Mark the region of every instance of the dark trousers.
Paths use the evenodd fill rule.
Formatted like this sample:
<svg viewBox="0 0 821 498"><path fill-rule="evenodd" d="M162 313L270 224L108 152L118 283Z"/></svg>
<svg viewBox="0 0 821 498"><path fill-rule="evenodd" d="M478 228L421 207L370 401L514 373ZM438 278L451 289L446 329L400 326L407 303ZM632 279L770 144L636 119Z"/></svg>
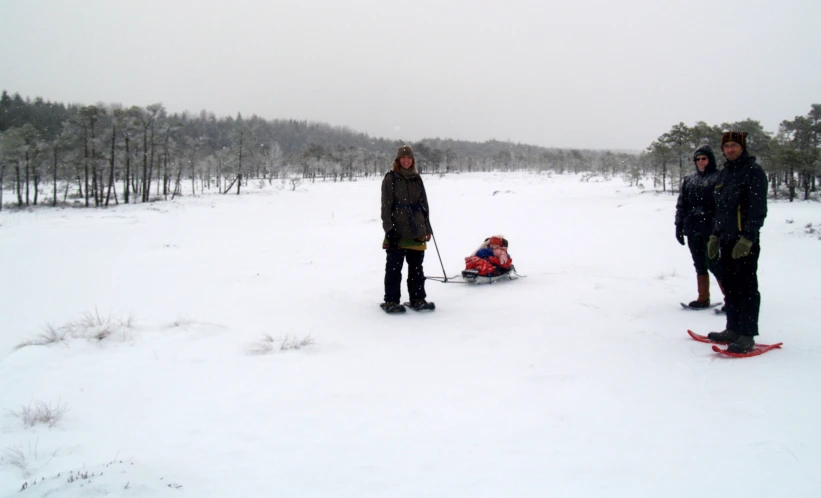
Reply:
<svg viewBox="0 0 821 498"><path fill-rule="evenodd" d="M423 269L424 251L420 250L397 249L395 250L386 250L387 255L384 281L385 293L384 298L385 302L400 302L401 292L402 268L406 259L408 263L408 277L407 282L408 292L411 300L422 300L426 298L425 287L425 278Z"/></svg>
<svg viewBox="0 0 821 498"><path fill-rule="evenodd" d="M721 272L721 268L717 260L710 260L707 255L707 244L709 240L709 236L694 235L687 237L688 247L689 248L697 275L706 275L710 272L715 276L716 280L722 281Z"/></svg>
<svg viewBox="0 0 821 498"><path fill-rule="evenodd" d="M757 264L760 252L760 246L758 242L754 243L748 256L737 259L732 259L732 251L737 240L727 241L721 240L720 245L719 263L723 277L722 281L725 292L726 318L726 328L746 336L753 336L758 335L758 320L760 304L760 294L758 289L757 272Z"/></svg>

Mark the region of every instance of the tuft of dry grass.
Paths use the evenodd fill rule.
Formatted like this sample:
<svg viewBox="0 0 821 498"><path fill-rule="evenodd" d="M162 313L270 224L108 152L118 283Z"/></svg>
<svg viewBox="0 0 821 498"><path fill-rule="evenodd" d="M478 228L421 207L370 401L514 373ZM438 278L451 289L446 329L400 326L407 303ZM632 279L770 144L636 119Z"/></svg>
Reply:
<svg viewBox="0 0 821 498"><path fill-rule="evenodd" d="M43 332L34 338L20 343L14 347L16 349L20 349L27 346L42 346L63 341L66 331L62 328L56 328L50 324L46 324Z"/></svg>
<svg viewBox="0 0 821 498"><path fill-rule="evenodd" d="M51 427L57 424L68 410L67 405L59 401L54 405L41 401L34 401L26 405L22 406L19 412L9 410L13 416L20 418L26 428L41 424Z"/></svg>
<svg viewBox="0 0 821 498"><path fill-rule="evenodd" d="M298 350L304 347L314 344L314 339L309 335L302 338L294 336L287 336L277 339L268 334L264 334L260 340L249 347L248 353L259 355L269 354L277 350L281 351Z"/></svg>
<svg viewBox="0 0 821 498"><path fill-rule="evenodd" d="M122 318L110 315L103 317L95 308L94 312L86 312L78 319L61 326L57 327L47 323L43 332L34 338L20 343L14 349L20 349L27 346L43 346L62 342L74 338L81 338L89 340L101 341L119 332L125 335L127 331L135 327L133 316Z"/></svg>

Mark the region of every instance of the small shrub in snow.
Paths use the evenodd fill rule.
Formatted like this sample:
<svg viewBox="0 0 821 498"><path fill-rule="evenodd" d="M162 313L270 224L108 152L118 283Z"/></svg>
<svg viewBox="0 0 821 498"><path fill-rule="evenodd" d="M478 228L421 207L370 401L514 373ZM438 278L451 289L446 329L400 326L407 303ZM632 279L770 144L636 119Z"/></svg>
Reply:
<svg viewBox="0 0 821 498"><path fill-rule="evenodd" d="M26 428L41 424L51 427L57 424L68 410L68 406L58 401L56 405L52 406L51 404L40 401L35 401L26 406L22 406L19 412L10 411L13 416L20 418Z"/></svg>
<svg viewBox="0 0 821 498"><path fill-rule="evenodd" d="M269 354L277 350L281 351L294 350L298 350L315 342L310 335L300 339L294 336L286 336L277 340L268 334L264 334L261 340L253 345L248 349L249 354L258 354L260 355Z"/></svg>
<svg viewBox="0 0 821 498"><path fill-rule="evenodd" d="M63 339L63 334L60 329L56 329L51 324L47 324L43 332L33 339L26 341L17 345L16 348L19 349L23 347L37 345L37 346L46 345L62 341Z"/></svg>
<svg viewBox="0 0 821 498"><path fill-rule="evenodd" d="M27 474L29 463L27 456L20 446L10 446L5 448L0 455L0 464L8 465L18 467L25 474Z"/></svg>
<svg viewBox="0 0 821 498"><path fill-rule="evenodd" d="M130 329L134 328L134 319L130 316L123 318L108 316L102 318L95 309L94 313L86 312L77 320L56 328L50 324L46 325L44 332L33 339L18 344L15 349L20 349L27 346L38 346L51 344L68 340L82 338L89 340L101 341L117 333L125 334Z"/></svg>
<svg viewBox="0 0 821 498"><path fill-rule="evenodd" d="M814 228L812 223L808 223L805 227L805 233L810 234L814 234L816 231L816 229Z"/></svg>
<svg viewBox="0 0 821 498"><path fill-rule="evenodd" d="M298 350L306 346L310 345L314 343L313 338L307 336L301 339L296 337L292 337L286 336L282 341L280 345L280 351L293 350Z"/></svg>

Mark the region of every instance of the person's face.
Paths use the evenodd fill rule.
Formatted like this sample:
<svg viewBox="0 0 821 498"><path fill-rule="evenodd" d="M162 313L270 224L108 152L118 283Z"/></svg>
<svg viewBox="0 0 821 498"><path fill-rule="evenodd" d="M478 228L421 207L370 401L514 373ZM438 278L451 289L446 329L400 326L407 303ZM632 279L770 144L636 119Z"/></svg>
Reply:
<svg viewBox="0 0 821 498"><path fill-rule="evenodd" d="M725 156L728 160L732 161L739 158L743 151L741 145L735 142L726 142L722 147L723 152Z"/></svg>
<svg viewBox="0 0 821 498"><path fill-rule="evenodd" d="M696 157L696 164L699 171L704 171L709 162L708 156L700 155Z"/></svg>
<svg viewBox="0 0 821 498"><path fill-rule="evenodd" d="M402 168L406 169L410 168L413 164L413 158L407 155L403 155L399 160L400 164Z"/></svg>

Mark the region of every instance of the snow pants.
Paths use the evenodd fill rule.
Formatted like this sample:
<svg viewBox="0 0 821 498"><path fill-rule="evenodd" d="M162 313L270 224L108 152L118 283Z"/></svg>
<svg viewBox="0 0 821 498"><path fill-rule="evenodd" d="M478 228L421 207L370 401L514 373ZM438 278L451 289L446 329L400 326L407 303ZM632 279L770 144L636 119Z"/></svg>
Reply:
<svg viewBox="0 0 821 498"><path fill-rule="evenodd" d="M406 259L408 263L408 275L407 284L410 300L422 300L426 298L425 287L425 278L423 269L424 251L408 249L387 249L384 285L385 289L384 302L401 302L401 291L402 269Z"/></svg>
<svg viewBox="0 0 821 498"><path fill-rule="evenodd" d="M758 241L754 242L749 255L738 259L732 259L732 251L738 239L727 241L721 240L720 245L719 263L725 295L726 315L726 329L733 331L746 336L758 336L758 322L760 303L760 294L758 289L757 272L757 264L760 252L760 246Z"/></svg>
<svg viewBox="0 0 821 498"><path fill-rule="evenodd" d="M721 268L718 260L710 260L707 255L707 244L709 240L709 236L694 235L687 237L687 241L697 275L707 275L708 271L713 274L718 281L722 281Z"/></svg>

